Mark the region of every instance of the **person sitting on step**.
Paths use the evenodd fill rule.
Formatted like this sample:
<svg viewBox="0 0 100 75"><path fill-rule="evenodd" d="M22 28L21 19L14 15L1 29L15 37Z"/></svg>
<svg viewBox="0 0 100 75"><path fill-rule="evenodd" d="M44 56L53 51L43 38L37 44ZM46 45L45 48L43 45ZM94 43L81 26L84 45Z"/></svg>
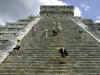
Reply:
<svg viewBox="0 0 100 75"><path fill-rule="evenodd" d="M14 49L15 54L17 55L20 49L20 47L21 41L19 40L17 40L17 44L15 48Z"/></svg>
<svg viewBox="0 0 100 75"><path fill-rule="evenodd" d="M66 61L65 57L69 55L68 54L67 50L63 47L61 48L58 49L58 50L61 55L62 59L61 57L62 60L60 60L60 64L65 64L66 62Z"/></svg>
<svg viewBox="0 0 100 75"><path fill-rule="evenodd" d="M68 54L67 50L63 47L59 49L59 53L60 53L62 58L64 58L69 55Z"/></svg>

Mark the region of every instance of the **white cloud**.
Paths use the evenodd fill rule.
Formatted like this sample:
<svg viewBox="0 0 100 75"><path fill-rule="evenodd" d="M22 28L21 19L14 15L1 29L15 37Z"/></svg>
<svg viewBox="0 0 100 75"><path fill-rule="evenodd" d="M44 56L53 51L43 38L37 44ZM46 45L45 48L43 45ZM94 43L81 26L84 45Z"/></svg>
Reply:
<svg viewBox="0 0 100 75"><path fill-rule="evenodd" d="M58 0L40 0L40 2L44 5L68 5L62 1Z"/></svg>
<svg viewBox="0 0 100 75"><path fill-rule="evenodd" d="M10 21L11 23L11 21L15 21L22 18L25 18L30 15L38 15L40 10L40 5L65 5L67 4L63 2L58 0L0 0L0 24L3 24Z"/></svg>
<svg viewBox="0 0 100 75"><path fill-rule="evenodd" d="M1 1L0 2L0 24L3 24L7 22L12 22L22 18L25 18L30 15L35 15L39 14L40 8L39 10L41 4L42 5L67 5L67 4L60 0L28 0L30 1L26 0L27 1L23 0L3 0ZM78 7L74 9L76 10L73 12L75 12L75 16L81 16L81 12Z"/></svg>
<svg viewBox="0 0 100 75"><path fill-rule="evenodd" d="M85 4L81 4L81 7L86 11L88 11L90 8L91 7Z"/></svg>
<svg viewBox="0 0 100 75"><path fill-rule="evenodd" d="M40 4L40 0L25 0L27 1L23 0L19 0L21 1L22 4L23 2L24 7L25 7L30 11L32 11L28 13L31 14L35 15L39 14L39 10L41 2Z"/></svg>
<svg viewBox="0 0 100 75"><path fill-rule="evenodd" d="M0 25L4 26L5 24L5 23L1 18L0 20Z"/></svg>
<svg viewBox="0 0 100 75"><path fill-rule="evenodd" d="M100 16L97 16L96 19L100 19Z"/></svg>
<svg viewBox="0 0 100 75"><path fill-rule="evenodd" d="M74 16L80 17L82 13L80 9L77 7L75 7L74 12Z"/></svg>
<svg viewBox="0 0 100 75"><path fill-rule="evenodd" d="M26 18L28 16L34 14L32 15L38 14L40 2L39 0L28 0L30 1L26 0L27 1L23 0L0 0L0 24L5 24L7 22L13 22L22 18Z"/></svg>
<svg viewBox="0 0 100 75"><path fill-rule="evenodd" d="M100 16L97 16L95 21L96 23L100 23Z"/></svg>
<svg viewBox="0 0 100 75"><path fill-rule="evenodd" d="M95 23L100 23L100 20L96 20Z"/></svg>

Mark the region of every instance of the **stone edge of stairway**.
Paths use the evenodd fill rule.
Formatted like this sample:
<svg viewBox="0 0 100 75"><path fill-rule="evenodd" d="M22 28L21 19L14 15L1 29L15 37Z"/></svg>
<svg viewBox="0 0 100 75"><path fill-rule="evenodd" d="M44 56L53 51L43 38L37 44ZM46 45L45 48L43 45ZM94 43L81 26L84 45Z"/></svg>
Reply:
<svg viewBox="0 0 100 75"><path fill-rule="evenodd" d="M37 18L29 23L25 28L25 32L24 33L20 33L18 37L17 36L14 40L10 40L14 43L11 47L8 48L10 49L6 50L8 51L3 54L2 55L0 60L0 64L6 59L9 54L10 51L13 51L13 49L16 45L16 42L14 42L18 39L22 40L24 37L25 36L26 36L31 29L33 25L37 24L40 19L40 17Z"/></svg>

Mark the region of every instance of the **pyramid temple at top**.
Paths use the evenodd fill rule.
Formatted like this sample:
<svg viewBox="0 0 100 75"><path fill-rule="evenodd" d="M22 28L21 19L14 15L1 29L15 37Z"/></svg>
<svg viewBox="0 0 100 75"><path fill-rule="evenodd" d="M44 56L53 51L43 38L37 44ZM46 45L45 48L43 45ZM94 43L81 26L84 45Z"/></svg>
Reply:
<svg viewBox="0 0 100 75"><path fill-rule="evenodd" d="M7 54L3 59L0 65L0 75L100 75L100 51L99 41L100 27L100 23L95 23L90 19L84 19L80 17L75 17L74 14L74 6L41 6L40 9L40 16L35 16L37 17L31 16L30 16L26 19L20 20L15 23L7 23L7 25L3 27L0 27L0 48L1 52L6 52ZM68 55L66 58L62 58L58 50L56 49L63 47L68 50ZM21 47L17 54L14 54L15 51L12 49L16 46L16 42L14 42L18 39L22 40L21 41ZM55 36L52 35L52 31L56 26L60 26L62 28L60 32ZM34 32L33 33L32 26L33 26L34 26L38 29ZM44 35L44 30L47 29L47 36ZM66 62L62 64L61 63L61 62ZM10 49L8 52L7 49ZM12 52L10 55L9 52ZM47 37L46 39L44 38Z"/></svg>

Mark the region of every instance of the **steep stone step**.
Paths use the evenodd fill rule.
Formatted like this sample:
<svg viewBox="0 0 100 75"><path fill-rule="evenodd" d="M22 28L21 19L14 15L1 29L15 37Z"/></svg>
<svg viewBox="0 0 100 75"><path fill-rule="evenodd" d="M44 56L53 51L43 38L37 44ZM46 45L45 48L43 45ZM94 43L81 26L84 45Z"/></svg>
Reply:
<svg viewBox="0 0 100 75"><path fill-rule="evenodd" d="M73 46L66 46L67 51L68 49L71 50L76 50L80 49L81 52L81 48L83 50L95 50L95 49L99 50L100 48L94 47L90 47L82 46L84 47L80 46L78 47L77 45L76 47L72 45ZM46 48L51 49L55 49L56 50L58 48L64 47L65 46L61 46L57 45L59 46L50 46ZM51 51L52 51L53 50L51 50Z"/></svg>
<svg viewBox="0 0 100 75"><path fill-rule="evenodd" d="M94 48L86 47L86 48L81 48L81 47L73 47L73 46L66 47L68 52L69 51L72 52L75 51L75 52L79 52L80 50L81 52L87 51L87 52L100 52L100 51L99 51L100 49L99 48L93 47ZM32 52L40 52L41 53L41 52L44 52L45 53L45 52L52 53L52 52L56 52L58 47L56 48L56 47L51 47L51 49L48 49L48 48L47 49L35 49L34 48L32 49L31 47L30 49L25 49L23 50L24 53L27 53L28 52L30 53L31 52L32 53ZM81 50L78 49L78 48L81 48ZM95 49L94 49L95 48Z"/></svg>
<svg viewBox="0 0 100 75"><path fill-rule="evenodd" d="M42 67L46 66L44 67L51 67L54 68L52 67L57 68L69 68L66 66L71 66L71 64L67 63L69 64L63 64L53 63L49 64L51 63L46 64L42 64L42 65L38 63L34 64L35 63L12 63L14 64L10 63L4 63L6 64L2 63L4 64L0 65L1 66L0 69L2 67L6 68L7 67L13 67L17 68L24 67L31 67L29 68L34 67L40 67L38 66ZM88 64L88 63L87 62L87 64Z"/></svg>
<svg viewBox="0 0 100 75"><path fill-rule="evenodd" d="M24 70L28 69L26 70L30 69L28 70L33 70L33 71L37 69L43 69L47 70L45 69L54 70L55 69L62 70L62 69L67 71L67 70L71 68L67 67L63 67L65 66L61 67L56 67L55 65L55 67L47 65L47 67L45 66L34 66L36 65L32 66L28 65L29 66L13 66L15 67L11 66L9 66L5 67L7 66L0 67L1 69L0 70L10 70L8 69L13 70L14 69L19 70L20 69L21 70L26 69ZM69 65L64 65L67 66ZM48 67L49 67L49 68L48 69ZM91 68L92 68L92 67L91 66Z"/></svg>
<svg viewBox="0 0 100 75"><path fill-rule="evenodd" d="M62 44L58 43L60 44L50 43L51 42L47 43L47 46L50 46L48 45L53 46L60 45L58 46L62 45L61 46L65 44L69 46L71 45L84 47L99 47L95 44L89 44L85 43L77 44L79 43L76 44L72 43L74 44L68 43L64 43Z"/></svg>
<svg viewBox="0 0 100 75"><path fill-rule="evenodd" d="M87 52L89 53L83 52L78 52L80 53L76 52L71 52L73 53L69 52L68 51L69 56L78 56L85 55L82 57L87 56L93 58L97 57L95 58L100 57L99 54L100 53L96 53L90 52L91 53ZM50 54L52 53L41 54L35 53L37 54L27 53L29 54L24 54L24 56L34 56L32 57L38 56L36 57L41 56L52 56L59 57L61 55L57 53L54 53Z"/></svg>
<svg viewBox="0 0 100 75"><path fill-rule="evenodd" d="M5 73L4 70L1 70L1 73L0 74L2 74L2 75L24 75L28 73L29 75L33 75L34 74L35 75L35 74L41 74L42 73L42 74L52 74L53 73L56 74L56 73L59 74L59 73L62 73L63 74L64 73L65 74L66 73L66 74L69 74L72 75L71 72L67 71L67 70L41 70L41 69L36 69L36 70L33 70L33 69L32 70L26 70L24 71L23 69L19 71L19 70L5 70ZM74 75L75 73L73 74ZM18 72L20 72L18 73ZM35 72L36 72L36 73ZM35 74L34 73L35 73Z"/></svg>
<svg viewBox="0 0 100 75"><path fill-rule="evenodd" d="M23 58L22 59L20 58L21 59L15 58L10 58L6 60L9 61L15 61L13 62L18 61L24 61L22 62L26 61L24 62L29 61L34 61L32 60L37 61L48 61L53 58L58 59L62 58L60 56L52 57L54 56L48 57L41 57L41 58L38 56L36 56L40 58L33 57L31 58L25 58L27 59ZM76 60L80 60L80 61L85 59L88 60L93 60L91 59L98 61L99 61L99 58L100 56L78 56L76 55L75 57L71 57L71 58L75 58ZM69 58L68 56L66 59ZM29 56L28 55L28 57L29 57Z"/></svg>

